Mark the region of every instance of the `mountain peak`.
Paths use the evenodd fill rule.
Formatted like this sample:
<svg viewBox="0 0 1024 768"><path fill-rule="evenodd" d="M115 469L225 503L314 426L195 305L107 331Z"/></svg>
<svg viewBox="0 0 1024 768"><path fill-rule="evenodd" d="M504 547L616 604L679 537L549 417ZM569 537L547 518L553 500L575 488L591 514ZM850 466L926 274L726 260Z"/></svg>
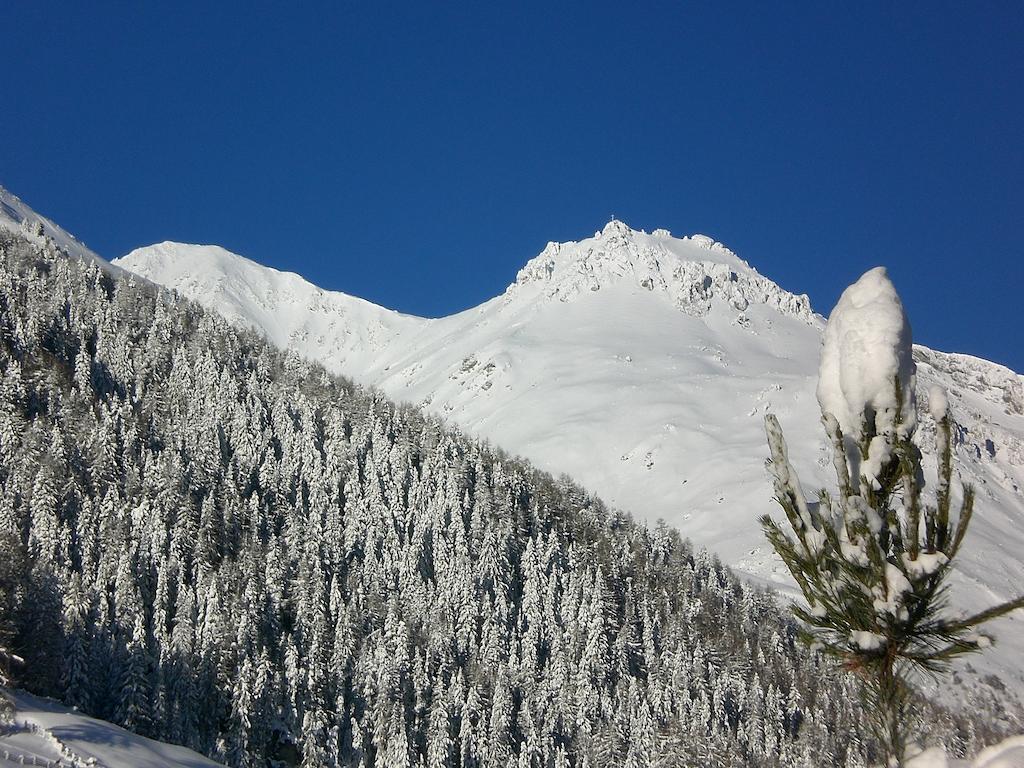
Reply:
<svg viewBox="0 0 1024 768"><path fill-rule="evenodd" d="M628 236L636 232L623 221L617 219L613 216L597 236L602 236L623 235Z"/></svg>
<svg viewBox="0 0 1024 768"><path fill-rule="evenodd" d="M169 276L176 277L181 274L214 270L228 274L235 274L241 271L262 271L270 269L217 245L194 244L171 241L164 241L148 246L138 248L123 256L111 261L116 265L134 272L150 280L155 274L165 279Z"/></svg>
<svg viewBox="0 0 1024 768"><path fill-rule="evenodd" d="M708 236L699 234L676 239L667 229L659 229L650 234L632 229L622 221L614 218L591 238L563 243L550 242L542 252L523 267L506 293L506 301L522 295L535 299L537 295L565 302L609 288L623 287L644 289L669 301L680 310L701 317L709 312L717 299L741 312L752 304L767 304L786 314L812 322L816 318L806 295L799 296L789 293L764 277L727 247Z"/></svg>

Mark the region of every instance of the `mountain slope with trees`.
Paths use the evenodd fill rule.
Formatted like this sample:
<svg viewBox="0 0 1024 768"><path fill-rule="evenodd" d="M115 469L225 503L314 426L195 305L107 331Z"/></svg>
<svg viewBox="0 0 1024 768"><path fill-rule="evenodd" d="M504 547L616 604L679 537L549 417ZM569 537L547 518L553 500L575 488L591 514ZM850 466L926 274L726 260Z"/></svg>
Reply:
<svg viewBox="0 0 1024 768"><path fill-rule="evenodd" d="M114 263L198 301L241 327L254 327L280 348L293 350L361 383L378 387L393 399L418 405L554 474L565 473L609 503L651 523L662 518L750 579L797 592L795 583L753 522L773 509L772 490L764 469L764 414L775 413L794 443L806 447L794 461L809 489L830 482L829 443L819 428L815 394L824 320L812 311L807 297L791 293L765 277L723 245L703 236L675 237L663 230L645 234L613 220L590 238L550 244L524 266L503 294L456 315L434 319L412 317L310 284L297 275L278 272L218 248L170 243L139 249ZM953 422L956 474L978 490L978 514L954 580L959 610L1015 595L1024 576L1024 379L1013 371L985 360L914 346L922 402L933 385L948 391ZM963 677L976 681L993 672L1020 694L1024 691L1024 629L1019 618L1009 616L994 627L1002 643ZM935 467L937 426L927 413L916 436L929 471ZM808 244L794 242L811 259L819 257ZM423 248L443 250L444 243L428 243Z"/></svg>
<svg viewBox="0 0 1024 768"><path fill-rule="evenodd" d="M865 764L873 752L848 679L796 647L794 630L770 596L736 580L713 556L693 550L673 529L641 527L563 479L557 480L296 357L163 290L67 256L51 240L0 230L0 525L5 568L0 578L0 618L9 647L25 660L10 669L21 685L153 737L185 745L231 765L287 764L392 766L777 765ZM954 753L991 740L1012 720L994 698L973 703L976 719L931 709L928 726Z"/></svg>

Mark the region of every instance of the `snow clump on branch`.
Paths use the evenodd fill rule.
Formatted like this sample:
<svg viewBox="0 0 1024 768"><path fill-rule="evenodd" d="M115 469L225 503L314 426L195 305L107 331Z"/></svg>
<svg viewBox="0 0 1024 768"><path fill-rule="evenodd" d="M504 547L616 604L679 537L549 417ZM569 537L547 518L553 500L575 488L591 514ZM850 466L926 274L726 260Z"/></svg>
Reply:
<svg viewBox="0 0 1024 768"><path fill-rule="evenodd" d="M833 413L845 435L860 438L863 419L872 416L876 434L883 434L891 430L901 405L903 419L901 428L912 432L915 421L914 378L915 368L912 356L911 329L901 301L883 266L869 271L844 291L829 318L824 337L817 394L823 413ZM894 380L898 380L903 402L897 403Z"/></svg>
<svg viewBox="0 0 1024 768"><path fill-rule="evenodd" d="M823 413L836 419L846 439L846 451L854 471L851 479L856 487L860 475L872 482L889 460L892 434L898 427L901 437L911 436L916 426L915 366L912 355L911 329L901 301L883 266L869 271L844 291L830 316L824 334L817 397ZM861 466L858 447L866 431L874 436Z"/></svg>

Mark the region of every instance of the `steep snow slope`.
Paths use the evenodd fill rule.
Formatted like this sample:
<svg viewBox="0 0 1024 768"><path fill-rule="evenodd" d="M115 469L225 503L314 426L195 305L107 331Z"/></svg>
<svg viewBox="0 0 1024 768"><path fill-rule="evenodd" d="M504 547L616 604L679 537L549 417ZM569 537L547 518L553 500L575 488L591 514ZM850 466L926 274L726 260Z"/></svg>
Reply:
<svg viewBox="0 0 1024 768"><path fill-rule="evenodd" d="M20 692L13 693L0 688L0 695L11 695L17 707L12 727L0 726L0 768L17 765L58 766L95 766L99 768L212 768L219 765L188 749L151 740L124 730L110 723L85 716L51 701Z"/></svg>
<svg viewBox="0 0 1024 768"><path fill-rule="evenodd" d="M299 278L270 270L218 249L167 243L133 252L113 263L179 291L354 379L381 388L392 397L423 406L554 473L566 473L612 503L650 520L661 518L750 576L789 590L793 584L764 541L756 521L763 512L776 512L763 466L766 451L762 419L769 409L779 416L803 482L809 489L833 483L815 392L823 319L811 310L807 297L791 294L764 277L728 249L706 237L675 238L662 229L647 235L614 220L590 239L551 245L524 267L503 295L457 315L434 320L403 316L342 294L325 292ZM1024 579L1024 387L1020 375L987 361L917 347L919 399L926 406L928 386L936 382L950 391L961 476L979 489L978 513L963 557L959 604L975 608L1019 592ZM994 668L1024 691L1024 617L1012 617L996 627L1002 643ZM924 414L919 437L926 450L933 444L934 426Z"/></svg>
<svg viewBox="0 0 1024 768"><path fill-rule="evenodd" d="M526 266L503 296L480 307L430 324L414 337L398 341L365 376L393 396L447 413L454 421L553 472L567 472L612 503L652 520L661 516L733 563L749 550L722 514L762 492L763 450L735 451L736 444L759 445L764 440L760 419L750 415L771 403L776 382L788 382L795 398L814 396L798 362L815 354L820 324L803 298L780 291L728 251L706 239L683 240L633 233L616 221L590 242L551 246Z"/></svg>

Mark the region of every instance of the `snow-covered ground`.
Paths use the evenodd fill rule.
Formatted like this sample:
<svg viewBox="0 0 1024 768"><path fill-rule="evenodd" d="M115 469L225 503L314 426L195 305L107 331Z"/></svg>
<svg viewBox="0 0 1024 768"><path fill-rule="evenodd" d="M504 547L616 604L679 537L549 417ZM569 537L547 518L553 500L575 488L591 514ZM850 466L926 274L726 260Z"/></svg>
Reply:
<svg viewBox="0 0 1024 768"><path fill-rule="evenodd" d="M12 695L16 703L16 712L13 726L0 725L0 767L31 765L48 767L83 768L90 766L97 768L204 768L219 765L188 749L151 740L126 731L110 723L88 717L50 701L23 693L0 689L0 694Z"/></svg>
<svg viewBox="0 0 1024 768"><path fill-rule="evenodd" d="M16 700L17 710L12 726L0 725L0 768L29 765L47 768L205 768L219 765L185 748L154 741L126 731L108 722L88 717L48 700L23 693L0 689ZM985 750L972 761L948 759L941 750L931 749L910 761L907 768L1024 768L1024 736L1011 739Z"/></svg>
<svg viewBox="0 0 1024 768"><path fill-rule="evenodd" d="M907 762L907 768L1024 768L1024 736L1018 736L983 750L973 761L965 761L948 758L940 749L934 748L926 751Z"/></svg>
<svg viewBox="0 0 1024 768"><path fill-rule="evenodd" d="M614 220L589 239L549 246L523 268L505 293L475 308L441 319L416 318L312 285L297 275L274 271L216 247L165 243L134 251L113 263L193 298L239 324L257 328L273 341L402 401L420 405L555 474L566 473L609 502L653 522L660 517L749 577L791 591L790 577L763 538L756 518L775 509L763 464L767 453L762 417L770 410L780 418L799 474L809 491L835 483L815 393L824 322L806 299L778 287L721 244L701 235L677 239L662 229L647 235ZM978 489L977 514L961 559L955 602L968 609L988 605L1020 592L1024 574L1024 378L987 360L915 347L919 401L926 406L931 386L946 388L955 421L960 475ZM972 660L975 669L996 672L1017 691L1024 691L1024 617L1016 615L993 626L1001 645L987 660ZM924 407L918 436L927 452L933 444L934 425Z"/></svg>

